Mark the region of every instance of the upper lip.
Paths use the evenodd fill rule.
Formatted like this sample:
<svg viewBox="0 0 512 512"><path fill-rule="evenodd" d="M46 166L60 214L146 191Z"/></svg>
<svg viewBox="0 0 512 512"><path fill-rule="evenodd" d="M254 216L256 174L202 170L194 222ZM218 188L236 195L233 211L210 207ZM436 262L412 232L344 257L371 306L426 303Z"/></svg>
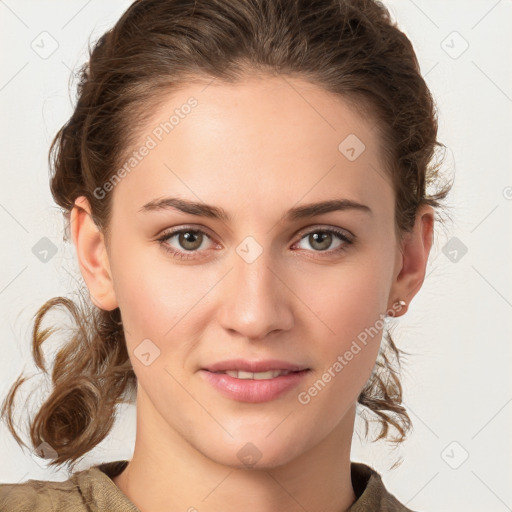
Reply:
<svg viewBox="0 0 512 512"><path fill-rule="evenodd" d="M272 370L280 370L299 371L309 369L304 366L280 360L267 360L253 361L241 359L232 359L214 363L204 368L206 370L213 372L225 371L230 370L252 372L252 373L261 372Z"/></svg>

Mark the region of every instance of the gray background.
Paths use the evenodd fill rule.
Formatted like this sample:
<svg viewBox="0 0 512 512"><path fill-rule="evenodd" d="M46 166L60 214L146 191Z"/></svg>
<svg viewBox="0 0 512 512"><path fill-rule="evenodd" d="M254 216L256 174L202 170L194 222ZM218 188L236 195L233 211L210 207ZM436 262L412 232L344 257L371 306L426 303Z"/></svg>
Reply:
<svg viewBox="0 0 512 512"><path fill-rule="evenodd" d="M453 220L437 232L424 285L396 329L395 342L415 355L406 359L403 374L406 405L415 427L408 441L394 451L385 443L361 442L357 433L363 431L357 421L351 459L369 463L382 474L386 487L411 509L426 511L512 511L512 387L510 374L512 318L511 224L512 216L512 62L510 58L512 9L511 0L436 0L395 0L384 2L414 45L425 77L437 101L440 119L439 139L448 146L444 172L455 172L455 185L449 202ZM70 76L86 58L87 45L112 25L131 2L90 0L36 1L0 0L0 40L3 62L0 70L1 150L0 224L1 228L0 303L1 316L0 400L22 370L31 375L34 370L30 351L31 317L43 302L57 295L70 295L80 277L72 245L63 241L63 220L49 193L47 153L53 135L71 113ZM28 450L22 451L1 424L0 429L0 482L20 482L29 478L59 480L67 478L66 472L51 470ZM135 407L120 408L120 419L109 438L89 454L79 466L84 468L94 463L131 457L135 432ZM19 403L34 407L49 389L47 381L36 376L23 388ZM64 339L56 338L47 347L48 362ZM60 323L68 321L64 314L49 317ZM389 470L396 460L403 460L395 470Z"/></svg>

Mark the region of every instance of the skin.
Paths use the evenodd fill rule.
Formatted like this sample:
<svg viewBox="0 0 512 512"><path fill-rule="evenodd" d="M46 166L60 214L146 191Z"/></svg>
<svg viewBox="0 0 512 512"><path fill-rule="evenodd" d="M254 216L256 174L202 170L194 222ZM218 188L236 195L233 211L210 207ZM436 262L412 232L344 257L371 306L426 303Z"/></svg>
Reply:
<svg viewBox="0 0 512 512"><path fill-rule="evenodd" d="M264 81L254 75L237 84L193 84L169 96L140 131L138 148L157 125L194 95L199 104L114 188L111 237L108 241L92 220L87 199L77 198L70 223L81 272L96 306L109 310L120 307L130 359L138 379L136 441L133 459L114 482L143 512L176 510L268 512L272 510L345 511L356 499L350 479L350 450L357 398L373 369L382 336L381 329L306 406L298 402L298 393L311 387L364 330L372 325L401 298L409 303L423 283L432 237L434 211L425 205L418 212L413 232L400 242L396 237L394 223L394 192L382 164L378 135L372 120L361 116L339 97L298 78L267 77ZM262 403L245 403L226 398L201 377L198 370L208 364L234 357L256 360L278 358L312 368L301 384L277 399ZM168 195L223 207L233 219L229 222L168 210L146 213L138 211L144 203ZM190 260L174 259L156 239L170 228L202 228L206 234ZM358 210L337 211L291 222L283 220L288 209L308 203L340 198L352 199L371 207L372 215ZM334 237L323 245L307 235L332 227L348 230L356 239L337 254L334 249L346 243ZM349 161L337 147L350 134L355 134L367 147L355 161ZM147 367L133 353L142 340L150 338L161 354ZM250 265L235 250L250 235L263 251ZM249 442L261 452L257 464L249 468L236 454ZM176 235L165 242L186 254Z"/></svg>

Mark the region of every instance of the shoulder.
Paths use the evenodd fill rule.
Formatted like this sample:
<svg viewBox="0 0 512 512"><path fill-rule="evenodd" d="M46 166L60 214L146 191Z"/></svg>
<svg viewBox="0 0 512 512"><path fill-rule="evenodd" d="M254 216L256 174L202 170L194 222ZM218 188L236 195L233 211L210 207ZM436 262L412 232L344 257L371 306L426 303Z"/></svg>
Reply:
<svg viewBox="0 0 512 512"><path fill-rule="evenodd" d="M59 512L63 511L82 512L103 511L114 512L118 511L129 512L138 512L136 508L113 482L111 478L120 472L126 464L126 461L117 461L92 467L74 474L67 480L61 482L37 480L29 480L23 483L11 484L0 484L0 512Z"/></svg>
<svg viewBox="0 0 512 512"><path fill-rule="evenodd" d="M84 505L80 490L72 478L62 482L35 480L28 480L27 482L14 484L0 484L0 512L23 512L27 511L46 512L51 512L61 510L72 510L78 512L89 510Z"/></svg>
<svg viewBox="0 0 512 512"><path fill-rule="evenodd" d="M383 482L380 474L368 465L357 462L351 462L351 476L354 492L356 496L356 501L349 507L348 512L362 512L378 510L382 512L414 512L401 503L397 498L386 489Z"/></svg>

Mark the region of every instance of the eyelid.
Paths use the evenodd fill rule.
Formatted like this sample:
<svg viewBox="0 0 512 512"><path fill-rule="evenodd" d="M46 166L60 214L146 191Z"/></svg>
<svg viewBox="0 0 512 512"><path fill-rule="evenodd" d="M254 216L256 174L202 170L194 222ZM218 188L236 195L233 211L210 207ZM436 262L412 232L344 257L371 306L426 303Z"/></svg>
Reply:
<svg viewBox="0 0 512 512"><path fill-rule="evenodd" d="M167 238L179 233L187 231L196 232L202 233L212 240L216 240L216 236L213 236L210 231L206 227L202 226L188 225L181 225L176 227L170 228L164 230L159 234L155 238L155 240L159 240Z"/></svg>
<svg viewBox="0 0 512 512"><path fill-rule="evenodd" d="M315 225L311 225L303 228L294 235L294 237L299 236L302 238L302 236L310 233L315 231L331 231L338 232L345 235L352 241L356 237L353 233L345 228L343 228L336 226L332 226L324 224L317 224Z"/></svg>

